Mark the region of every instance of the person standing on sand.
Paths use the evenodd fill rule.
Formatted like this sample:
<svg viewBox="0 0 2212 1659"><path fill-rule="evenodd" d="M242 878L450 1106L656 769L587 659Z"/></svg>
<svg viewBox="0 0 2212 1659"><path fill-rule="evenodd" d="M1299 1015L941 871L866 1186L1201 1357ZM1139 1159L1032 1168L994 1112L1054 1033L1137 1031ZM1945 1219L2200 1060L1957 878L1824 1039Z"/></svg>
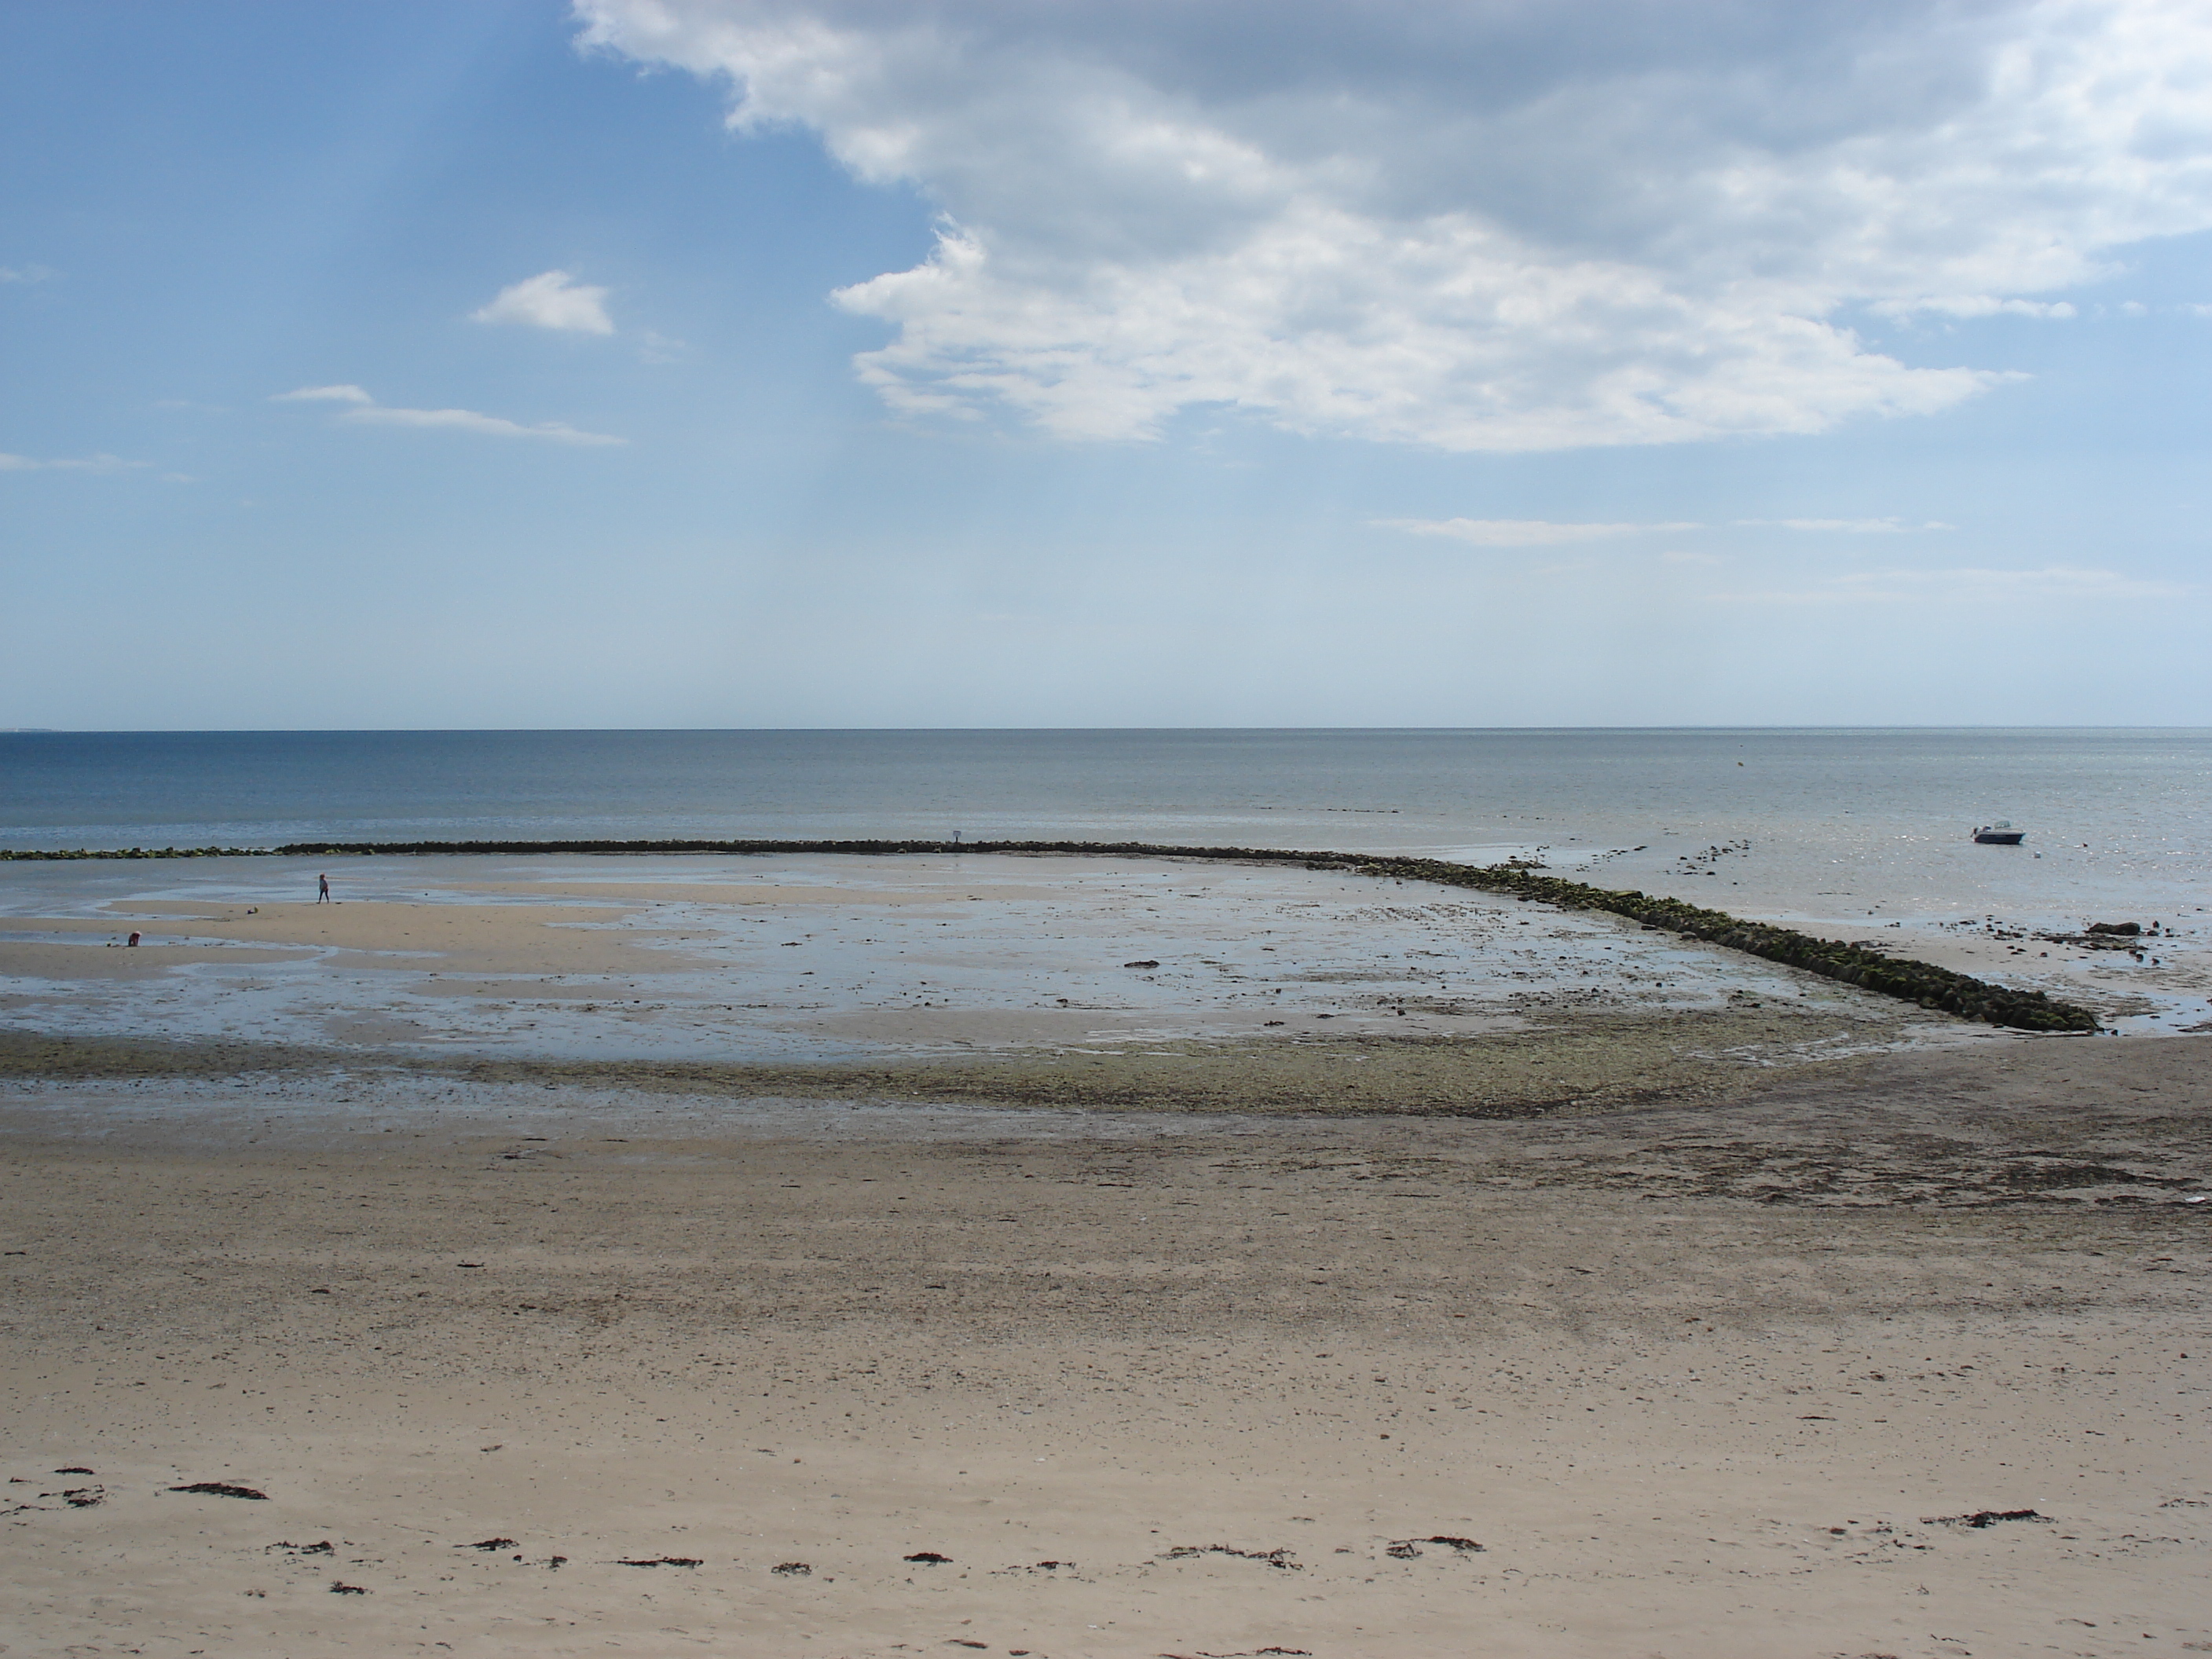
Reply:
<svg viewBox="0 0 2212 1659"><path fill-rule="evenodd" d="M319 890L318 903L331 902L329 880L326 873L319 874Z"/></svg>

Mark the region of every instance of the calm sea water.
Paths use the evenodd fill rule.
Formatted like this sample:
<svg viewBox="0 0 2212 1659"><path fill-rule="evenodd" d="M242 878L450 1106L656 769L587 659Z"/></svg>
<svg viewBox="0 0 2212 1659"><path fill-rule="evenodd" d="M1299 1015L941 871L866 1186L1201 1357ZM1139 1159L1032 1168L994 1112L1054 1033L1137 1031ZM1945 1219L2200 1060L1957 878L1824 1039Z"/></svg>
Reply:
<svg viewBox="0 0 2212 1659"><path fill-rule="evenodd" d="M276 843L303 840L929 836L1117 839L1352 849L1403 848L1480 860L1538 850L1555 868L1766 914L1895 916L1990 911L2078 924L2087 913L2185 912L2212 902L2212 730L585 732L249 733L0 733L0 846L25 848ZM1966 831L2000 817L2029 831L2020 852L1970 846Z"/></svg>

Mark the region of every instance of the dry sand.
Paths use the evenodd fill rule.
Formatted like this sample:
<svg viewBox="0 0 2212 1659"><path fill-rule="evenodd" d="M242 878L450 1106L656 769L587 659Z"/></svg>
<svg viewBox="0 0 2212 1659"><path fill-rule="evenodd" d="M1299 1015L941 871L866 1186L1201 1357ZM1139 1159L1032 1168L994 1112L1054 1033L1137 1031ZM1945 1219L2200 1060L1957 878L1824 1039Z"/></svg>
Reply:
<svg viewBox="0 0 2212 1659"><path fill-rule="evenodd" d="M2208 1040L2058 1040L1873 1059L1811 1073L1732 1104L1521 1121L845 1108L446 1079L427 1072L11 1085L7 1133L4 1474L0 1640L19 1652L1235 1655L2102 1655L2212 1650L2206 1227ZM172 1491L200 1481L247 1486L266 1499Z"/></svg>
<svg viewBox="0 0 2212 1659"><path fill-rule="evenodd" d="M1612 922L1356 887L1324 873L1032 866L973 887L974 869L788 865L721 881L638 862L611 896L578 867L383 864L376 900L316 908L241 890L220 869L41 873L2 893L0 1085L0 1651L48 1655L602 1654L1178 1656L1665 1656L1667 1659L2212 1652L2212 1436L2207 1436L2212 1038L2009 1038ZM157 942L107 949L125 921Z"/></svg>

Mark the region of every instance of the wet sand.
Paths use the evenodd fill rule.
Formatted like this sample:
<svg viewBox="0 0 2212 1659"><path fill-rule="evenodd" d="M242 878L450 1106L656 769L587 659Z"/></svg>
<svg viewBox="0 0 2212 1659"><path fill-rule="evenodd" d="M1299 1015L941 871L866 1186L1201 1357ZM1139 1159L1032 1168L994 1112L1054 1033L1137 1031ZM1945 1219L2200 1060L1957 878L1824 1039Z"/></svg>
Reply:
<svg viewBox="0 0 2212 1659"><path fill-rule="evenodd" d="M1808 1042L1853 1050L1957 1038L1959 1023L1845 986L1600 914L1563 914L1507 897L1296 867L1106 857L378 858L339 866L337 904L312 903L315 867L274 859L0 866L0 1030L444 1055L752 1065L882 1064L1046 1054L1123 1055L1176 1044L1261 1046L1346 1036L1447 1038L1608 1021L1625 1030L1657 1017L1772 1014L1772 1033L1740 1018L1722 1046L1759 1044L1786 1060Z"/></svg>

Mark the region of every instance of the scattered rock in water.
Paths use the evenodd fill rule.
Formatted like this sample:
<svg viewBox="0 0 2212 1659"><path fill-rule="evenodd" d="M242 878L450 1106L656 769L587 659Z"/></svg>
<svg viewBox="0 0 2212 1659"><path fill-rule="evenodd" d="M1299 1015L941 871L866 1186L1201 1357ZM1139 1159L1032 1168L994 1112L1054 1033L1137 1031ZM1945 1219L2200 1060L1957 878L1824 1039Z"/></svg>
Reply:
<svg viewBox="0 0 2212 1659"><path fill-rule="evenodd" d="M52 1473L58 1474L80 1475L90 1476L97 1473L93 1468L81 1466L68 1466L55 1469Z"/></svg>
<svg viewBox="0 0 2212 1659"><path fill-rule="evenodd" d="M333 1581L329 1587L330 1593L343 1595L362 1595L368 1593L366 1588L344 1583L341 1581Z"/></svg>
<svg viewBox="0 0 2212 1659"><path fill-rule="evenodd" d="M475 1542L454 1547L485 1552L505 1550L513 1548L517 1541L514 1538L493 1537Z"/></svg>
<svg viewBox="0 0 2212 1659"><path fill-rule="evenodd" d="M631 1567L647 1568L665 1566L685 1568L696 1568L702 1564L701 1559L665 1556L659 1558L620 1559L616 1564Z"/></svg>
<svg viewBox="0 0 2212 1659"><path fill-rule="evenodd" d="M952 1558L933 1551L922 1551L907 1555L902 1559L907 1562L930 1565L951 1564Z"/></svg>
<svg viewBox="0 0 2212 1659"><path fill-rule="evenodd" d="M2139 931L2136 923L2120 924L2092 924L2081 933L2039 932L2033 937L2045 942L2091 951L2138 952Z"/></svg>
<svg viewBox="0 0 2212 1659"><path fill-rule="evenodd" d="M1156 969L1162 964L1156 959L1143 959L1127 962L1121 965L1126 969Z"/></svg>
<svg viewBox="0 0 2212 1659"><path fill-rule="evenodd" d="M774 1565L770 1570L774 1575L790 1577L811 1577L812 1571L810 1564L801 1561L788 1561Z"/></svg>
<svg viewBox="0 0 2212 1659"><path fill-rule="evenodd" d="M334 1555L334 1546L331 1540L325 1540L303 1546L285 1540L266 1547L264 1552L281 1550L299 1556Z"/></svg>
<svg viewBox="0 0 2212 1659"><path fill-rule="evenodd" d="M268 1495L264 1492L234 1483L210 1481L203 1481L173 1486L167 1489L171 1492L200 1495L214 1495L266 1502Z"/></svg>

